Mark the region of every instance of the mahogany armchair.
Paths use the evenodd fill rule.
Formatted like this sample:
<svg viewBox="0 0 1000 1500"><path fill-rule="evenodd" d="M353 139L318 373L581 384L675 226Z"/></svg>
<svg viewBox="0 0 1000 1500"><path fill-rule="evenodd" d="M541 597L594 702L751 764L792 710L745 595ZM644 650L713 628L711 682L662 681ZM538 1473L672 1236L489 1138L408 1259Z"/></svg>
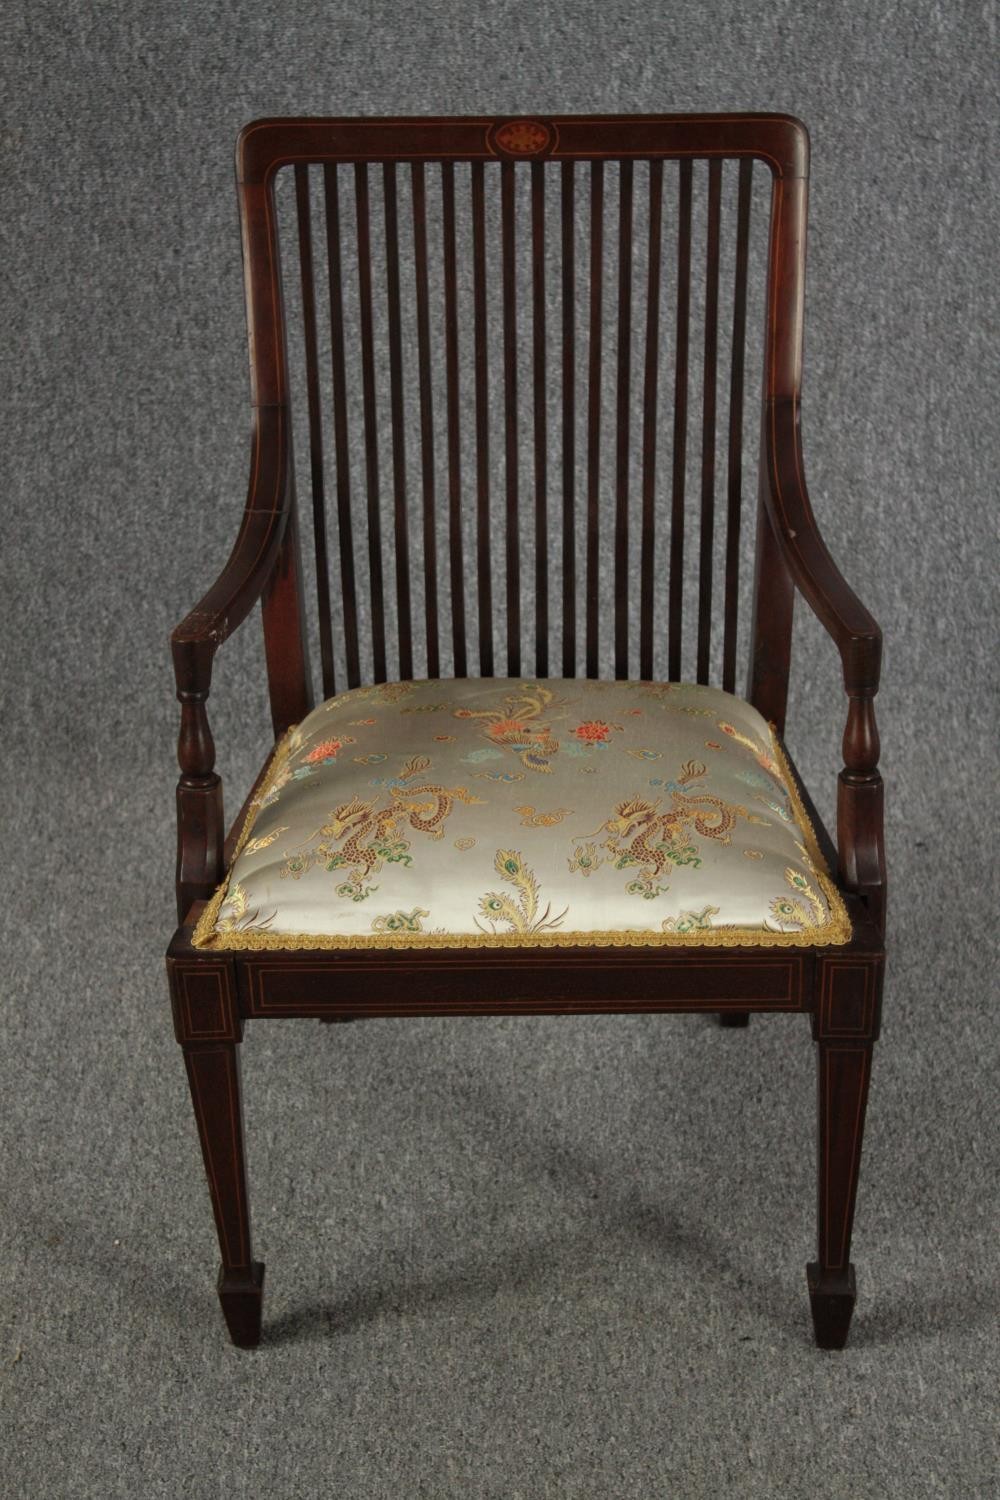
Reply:
<svg viewBox="0 0 1000 1500"><path fill-rule="evenodd" d="M808 133L790 116L742 115L612 117L273 119L248 125L237 148L253 405L251 478L239 536L218 579L171 636L180 705L177 896L179 923L167 959L176 1035L184 1054L222 1255L218 1291L231 1338L242 1347L259 1342L264 1267L252 1257L238 1057L246 1020L284 1016L340 1020L379 1016L708 1012L741 1026L753 1011L808 1014L818 1053L818 1250L807 1279L817 1343L844 1346L856 1296L850 1245L872 1051L879 1027L885 907L882 787L873 701L879 682L881 631L839 573L820 536L805 486L799 425ZM839 651L847 702L834 848L784 747L794 590L800 591ZM275 747L227 835L206 706L216 651L260 600ZM315 571L303 569L293 469L294 438L308 455ZM314 707L306 601L317 607L322 696ZM741 523L747 466L759 473L755 528ZM745 539L751 543L752 587L740 578ZM745 697L737 696L737 660L748 656Z"/></svg>

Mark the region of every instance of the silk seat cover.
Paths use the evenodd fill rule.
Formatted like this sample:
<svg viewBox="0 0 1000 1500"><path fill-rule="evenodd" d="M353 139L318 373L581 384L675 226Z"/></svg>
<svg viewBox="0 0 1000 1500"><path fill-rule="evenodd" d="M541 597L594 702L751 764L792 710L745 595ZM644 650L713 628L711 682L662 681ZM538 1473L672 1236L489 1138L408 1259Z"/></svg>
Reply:
<svg viewBox="0 0 1000 1500"><path fill-rule="evenodd" d="M210 948L261 948L689 944L768 945L843 943L850 937L850 920L826 868L775 735L760 714L742 699L708 686L580 679L437 679L377 685L343 692L314 709L278 746L249 813L230 872L197 924L195 945Z"/></svg>

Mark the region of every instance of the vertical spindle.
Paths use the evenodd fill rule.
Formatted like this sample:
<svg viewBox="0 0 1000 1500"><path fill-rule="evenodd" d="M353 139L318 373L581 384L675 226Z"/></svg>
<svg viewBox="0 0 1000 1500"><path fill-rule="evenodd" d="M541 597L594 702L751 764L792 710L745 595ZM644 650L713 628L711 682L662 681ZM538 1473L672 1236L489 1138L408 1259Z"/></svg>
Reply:
<svg viewBox="0 0 1000 1500"><path fill-rule="evenodd" d="M646 331L643 400L642 469L642 512L640 578L640 678L647 680L653 677L654 558L655 540L655 491L661 271L663 161L655 158L649 165L649 227Z"/></svg>
<svg viewBox="0 0 1000 1500"><path fill-rule="evenodd" d="M411 163L411 171L419 385L423 519L423 545L427 676L433 678L440 675L438 624L434 448L433 443L433 393L431 372L425 177L423 162Z"/></svg>
<svg viewBox="0 0 1000 1500"><path fill-rule="evenodd" d="M331 610L326 532L322 415L319 381L316 308L311 227L309 165L300 163L294 167L295 181L307 394L311 485L323 691L325 698L336 692L334 668Z"/></svg>
<svg viewBox="0 0 1000 1500"><path fill-rule="evenodd" d="M471 167L473 240L476 444L477 476L477 569L480 672L483 677L492 677L494 669L490 540L488 334L484 164L475 160Z"/></svg>
<svg viewBox="0 0 1000 1500"><path fill-rule="evenodd" d="M512 677L520 675L520 565L518 459L517 328L516 293L515 192L514 163L506 159L501 165L501 237L503 316L505 453L506 539L507 674Z"/></svg>
<svg viewBox="0 0 1000 1500"><path fill-rule="evenodd" d="M454 670L455 677L466 677L467 667L462 519L461 458L457 276L454 165L450 162L442 162L441 169L445 338L445 355L449 521L449 562Z"/></svg>
<svg viewBox="0 0 1000 1500"><path fill-rule="evenodd" d="M374 344L369 183L367 164L358 161L355 166L357 237L365 456L368 506L368 550L372 627L373 673L375 682L386 681L386 648L382 567L378 448Z"/></svg>
<svg viewBox="0 0 1000 1500"><path fill-rule="evenodd" d="M533 391L533 426L535 505L535 671L541 677L548 676L548 528L547 505L547 398L545 288L545 165L535 161L531 166Z"/></svg>
<svg viewBox="0 0 1000 1500"><path fill-rule="evenodd" d="M397 189L395 161L383 163L383 189L386 253L386 271L394 513L394 543L397 604L397 626L399 678L404 681L412 678L412 640L404 412Z"/></svg>
<svg viewBox="0 0 1000 1500"><path fill-rule="evenodd" d="M737 223L730 379L724 629L722 686L726 691L735 693L739 586L739 551L741 524L744 380L750 216L753 162L751 157L740 161L737 209Z"/></svg>
<svg viewBox="0 0 1000 1500"><path fill-rule="evenodd" d="M680 681L682 657L684 534L689 362L692 185L692 162L686 158L679 163L678 196L676 336L669 577L668 674L670 681Z"/></svg>
<svg viewBox="0 0 1000 1500"><path fill-rule="evenodd" d="M604 176L603 162L597 159L591 165L590 269L588 380L587 510L586 529L586 676L596 679L599 669L599 528L602 371L603 269L603 198Z"/></svg>
<svg viewBox="0 0 1000 1500"><path fill-rule="evenodd" d="M615 677L621 680L627 679L629 667L628 619L629 583L629 506L630 422L633 167L630 159L620 162L619 184L617 386L616 501L614 556Z"/></svg>
<svg viewBox="0 0 1000 1500"><path fill-rule="evenodd" d="M702 451L699 568L699 601L697 651L697 683L707 684L709 677L714 529L715 454L716 432L719 266L720 255L721 160L713 159L709 164L707 237L706 242L706 290L704 335Z"/></svg>
<svg viewBox="0 0 1000 1500"><path fill-rule="evenodd" d="M337 501L337 512L347 685L352 689L360 684L360 662L351 505L350 457L347 411L347 389L338 169L334 162L324 165L324 191L327 237L328 280L331 320L331 350Z"/></svg>
<svg viewBox="0 0 1000 1500"><path fill-rule="evenodd" d="M562 334L562 501L562 580L563 596L562 642L563 676L572 678L576 673L576 552L575 529L576 492L575 475L575 359L575 195L574 162L570 160L561 164Z"/></svg>

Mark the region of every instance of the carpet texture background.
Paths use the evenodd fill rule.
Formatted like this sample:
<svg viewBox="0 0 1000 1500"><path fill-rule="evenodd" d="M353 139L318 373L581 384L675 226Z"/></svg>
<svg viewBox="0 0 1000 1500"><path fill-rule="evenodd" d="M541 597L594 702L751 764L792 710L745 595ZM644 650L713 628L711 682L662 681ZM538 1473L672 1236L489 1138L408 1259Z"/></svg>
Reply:
<svg viewBox="0 0 1000 1500"><path fill-rule="evenodd" d="M55 6L8 4L0 21L4 97L2 643L4 817L2 1009L4 1074L0 1490L12 1496L764 1496L988 1495L997 1491L995 657L996 203L985 187L997 155L994 6L916 2L879 15L858 4L637 5L245 4ZM161 957L171 926L175 710L166 637L229 550L245 487L247 409L242 291L230 156L239 125L259 114L771 109L804 117L814 145L804 413L811 491L832 550L887 631L881 723L888 797L892 951L854 1245L861 1295L849 1353L823 1356L811 1348L803 1267L813 1248L813 1067L807 1025L776 1017L728 1034L695 1017L251 1027L244 1055L257 1252L269 1263L265 1345L251 1356L228 1347L214 1298L216 1248L180 1058L170 1030ZM799 611L790 741L822 807L829 808L843 711L837 664L822 632ZM251 620L220 657L212 718L233 809L267 747L260 632Z"/></svg>

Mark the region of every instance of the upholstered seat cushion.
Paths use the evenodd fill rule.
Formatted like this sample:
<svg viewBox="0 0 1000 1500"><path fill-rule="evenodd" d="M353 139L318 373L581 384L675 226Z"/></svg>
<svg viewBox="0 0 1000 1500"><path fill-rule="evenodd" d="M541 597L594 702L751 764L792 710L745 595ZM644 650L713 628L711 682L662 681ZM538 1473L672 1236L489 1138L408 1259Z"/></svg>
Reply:
<svg viewBox="0 0 1000 1500"><path fill-rule="evenodd" d="M229 875L199 922L194 942L203 947L541 946L567 944L827 944L847 941L851 930L774 735L765 720L747 702L714 688L695 685L583 680L459 679L386 684L343 692L312 711L278 746L244 828Z"/></svg>

